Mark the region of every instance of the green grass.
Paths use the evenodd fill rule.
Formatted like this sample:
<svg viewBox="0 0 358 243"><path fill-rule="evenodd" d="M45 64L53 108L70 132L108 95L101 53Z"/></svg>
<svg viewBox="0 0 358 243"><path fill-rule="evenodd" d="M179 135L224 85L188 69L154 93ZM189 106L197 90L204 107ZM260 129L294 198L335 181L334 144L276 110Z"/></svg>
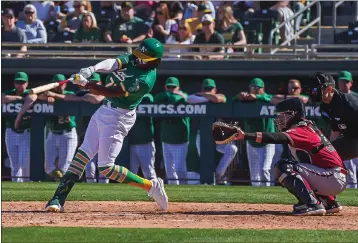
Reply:
<svg viewBox="0 0 358 243"><path fill-rule="evenodd" d="M282 204L291 204L296 203L296 199L282 187L264 187L256 188L249 186L216 186L202 185L180 186L166 185L166 191L171 202L219 202L226 203L230 202L237 203L259 203ZM67 199L69 200L98 201L148 201L149 199L146 193L141 189L122 184L95 184L77 183ZM50 199L57 187L58 183L48 183L40 182L20 183L2 182L2 201L46 201ZM358 206L358 190L352 189L347 189L338 197L343 205L352 206Z"/></svg>
<svg viewBox="0 0 358 243"><path fill-rule="evenodd" d="M25 228L2 228L2 242L49 242L53 243L60 242L248 242L341 242L355 242L358 238L358 231L313 230L234 230L212 229L136 229L128 228L124 229L104 228L66 228L44 227L29 227Z"/></svg>

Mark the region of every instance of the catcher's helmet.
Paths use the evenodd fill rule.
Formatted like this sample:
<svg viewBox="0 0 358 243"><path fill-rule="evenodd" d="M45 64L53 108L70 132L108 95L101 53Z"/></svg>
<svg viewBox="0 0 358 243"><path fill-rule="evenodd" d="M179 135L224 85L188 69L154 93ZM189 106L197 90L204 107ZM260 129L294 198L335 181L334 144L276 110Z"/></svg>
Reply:
<svg viewBox="0 0 358 243"><path fill-rule="evenodd" d="M310 77L309 90L309 95L312 101L320 102L322 97L322 89L323 89L328 86L335 86L335 81L333 77L330 75L319 72L314 75L315 76Z"/></svg>
<svg viewBox="0 0 358 243"><path fill-rule="evenodd" d="M291 98L293 99L288 99L281 102L276 105L275 117L274 121L276 126L279 131L284 131L288 129L293 125L300 121L301 120L305 117L305 111L304 106L302 102L299 98Z"/></svg>

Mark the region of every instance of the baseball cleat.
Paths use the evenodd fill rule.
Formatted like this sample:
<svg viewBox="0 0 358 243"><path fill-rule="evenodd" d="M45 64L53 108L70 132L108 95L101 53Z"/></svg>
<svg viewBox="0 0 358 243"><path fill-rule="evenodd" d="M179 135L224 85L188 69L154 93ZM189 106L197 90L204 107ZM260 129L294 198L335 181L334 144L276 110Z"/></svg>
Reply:
<svg viewBox="0 0 358 243"><path fill-rule="evenodd" d="M150 180L152 184L152 188L149 190L148 195L148 196L152 197L161 209L163 211L167 211L168 209L168 198L165 191L164 187L164 183L162 179L160 178L157 178Z"/></svg>
<svg viewBox="0 0 358 243"><path fill-rule="evenodd" d="M325 196L317 195L317 198L321 201L324 206L326 210L326 214L330 214L337 213L343 210L343 208L340 204L336 199L336 197L332 196Z"/></svg>
<svg viewBox="0 0 358 243"><path fill-rule="evenodd" d="M64 212L64 207L60 205L59 201L57 200L59 199L51 199L47 204L45 210L48 212L52 212L57 213Z"/></svg>
<svg viewBox="0 0 358 243"><path fill-rule="evenodd" d="M325 215L326 213L325 207L321 204L306 204L302 205L297 205L293 210L293 214L297 216L316 215Z"/></svg>

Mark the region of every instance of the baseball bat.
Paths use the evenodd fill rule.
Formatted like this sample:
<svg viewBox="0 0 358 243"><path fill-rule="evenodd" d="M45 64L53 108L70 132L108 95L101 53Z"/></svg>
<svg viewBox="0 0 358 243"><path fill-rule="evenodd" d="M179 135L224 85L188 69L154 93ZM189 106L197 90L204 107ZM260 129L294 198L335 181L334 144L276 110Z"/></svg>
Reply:
<svg viewBox="0 0 358 243"><path fill-rule="evenodd" d="M38 94L55 88L71 81L72 80L68 79L63 81L51 83L44 85L36 87L37 88L30 89L30 94Z"/></svg>

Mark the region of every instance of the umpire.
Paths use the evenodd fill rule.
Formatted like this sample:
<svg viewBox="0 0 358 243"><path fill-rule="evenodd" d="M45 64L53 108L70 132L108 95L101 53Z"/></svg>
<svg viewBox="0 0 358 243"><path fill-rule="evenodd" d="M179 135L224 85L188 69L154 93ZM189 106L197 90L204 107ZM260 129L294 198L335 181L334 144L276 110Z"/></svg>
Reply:
<svg viewBox="0 0 358 243"><path fill-rule="evenodd" d="M358 97L340 92L335 89L335 81L331 75L322 73L318 73L313 77L311 78L309 94L312 100L317 102L321 101L320 110L323 118L330 122L333 131L339 131L342 135L332 142L332 143L343 160L349 160L358 157Z"/></svg>

